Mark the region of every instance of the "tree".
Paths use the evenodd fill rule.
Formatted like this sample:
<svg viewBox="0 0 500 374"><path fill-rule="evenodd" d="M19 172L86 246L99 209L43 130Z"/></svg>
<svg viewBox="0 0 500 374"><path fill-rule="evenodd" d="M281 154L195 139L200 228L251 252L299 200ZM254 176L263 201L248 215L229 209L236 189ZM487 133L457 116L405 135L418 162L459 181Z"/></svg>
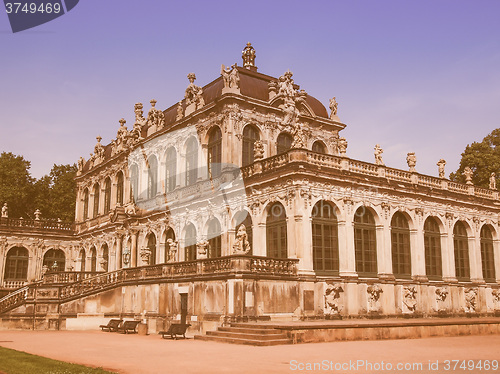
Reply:
<svg viewBox="0 0 500 374"><path fill-rule="evenodd" d="M26 160L21 156L17 156L10 152L2 152L0 155L0 204L7 203L9 208L9 217L18 217L25 216L33 212L32 202L30 198L33 192L33 179L30 174L30 162Z"/></svg>
<svg viewBox="0 0 500 374"><path fill-rule="evenodd" d="M470 167L473 172L472 182L476 185L485 188L489 188L489 179L492 172L496 173L497 178L500 177L500 128L494 130L489 134L480 142L474 142L466 147L462 155L460 166L456 172L450 174L450 179L458 182L465 183L466 180L463 174L465 168Z"/></svg>

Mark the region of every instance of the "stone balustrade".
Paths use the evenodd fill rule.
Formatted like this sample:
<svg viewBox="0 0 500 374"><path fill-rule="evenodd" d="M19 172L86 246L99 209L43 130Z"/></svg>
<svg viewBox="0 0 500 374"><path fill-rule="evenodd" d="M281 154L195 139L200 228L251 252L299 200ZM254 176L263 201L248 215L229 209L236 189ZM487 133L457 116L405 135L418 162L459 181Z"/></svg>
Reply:
<svg viewBox="0 0 500 374"><path fill-rule="evenodd" d="M37 220L18 218L0 218L0 228L28 230L33 231L33 229L68 232L71 233L74 229L74 223L63 222L55 220Z"/></svg>

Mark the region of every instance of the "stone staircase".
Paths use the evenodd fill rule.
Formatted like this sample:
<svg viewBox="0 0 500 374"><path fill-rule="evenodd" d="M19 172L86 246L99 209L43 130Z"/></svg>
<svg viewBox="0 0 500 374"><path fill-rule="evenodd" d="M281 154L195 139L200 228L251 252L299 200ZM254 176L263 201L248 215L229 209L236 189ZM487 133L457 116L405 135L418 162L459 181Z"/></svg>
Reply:
<svg viewBox="0 0 500 374"><path fill-rule="evenodd" d="M234 323L229 327L219 327L217 331L207 331L206 335L199 335L194 337L195 339L209 341L213 341L237 344L241 344L259 346L266 346L286 344L292 344L292 339L288 338L286 334L271 326L259 325L255 326L248 323Z"/></svg>

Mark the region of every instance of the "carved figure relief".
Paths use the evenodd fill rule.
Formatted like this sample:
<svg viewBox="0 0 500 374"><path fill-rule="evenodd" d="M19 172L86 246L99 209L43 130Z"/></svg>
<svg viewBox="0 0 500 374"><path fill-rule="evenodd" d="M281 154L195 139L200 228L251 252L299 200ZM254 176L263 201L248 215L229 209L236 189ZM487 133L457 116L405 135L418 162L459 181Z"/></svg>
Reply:
<svg viewBox="0 0 500 374"><path fill-rule="evenodd" d="M156 100L152 99L150 102L151 104L151 108L148 113L147 124L147 126L156 128L156 131L161 130L165 125L165 120L164 113L156 108L155 109Z"/></svg>
<svg viewBox="0 0 500 374"><path fill-rule="evenodd" d="M403 289L403 313L414 313L416 309L417 303L416 294L417 296L417 291L415 286L405 286Z"/></svg>
<svg viewBox="0 0 500 374"><path fill-rule="evenodd" d="M150 263L151 256L152 252L149 248L142 248L140 251L140 256L142 261L145 265L149 265Z"/></svg>
<svg viewBox="0 0 500 374"><path fill-rule="evenodd" d="M447 310L446 305L446 301L448 293L449 292L447 288L443 287L439 287L435 289L436 299L436 307L437 305L436 311L439 312L444 312Z"/></svg>
<svg viewBox="0 0 500 374"><path fill-rule="evenodd" d="M380 297L383 292L382 288L378 285L374 284L367 287L368 305L368 311L369 313L378 312L380 311Z"/></svg>
<svg viewBox="0 0 500 374"><path fill-rule="evenodd" d="M201 259L206 259L207 257L207 252L209 244L209 242L205 240L203 240L197 243L197 248L198 258Z"/></svg>
<svg viewBox="0 0 500 374"><path fill-rule="evenodd" d="M340 293L344 291L340 283L335 284L328 284L328 285L325 291L325 315L338 315L342 311L343 307L341 304Z"/></svg>
<svg viewBox="0 0 500 374"><path fill-rule="evenodd" d="M495 308L495 310L500 310L500 289L493 289L492 292L493 300Z"/></svg>
<svg viewBox="0 0 500 374"><path fill-rule="evenodd" d="M237 69L237 65L236 63L232 65L230 69L225 67L223 64L221 67L221 75L223 79L224 87L224 89L230 89L236 90L239 89L240 81L239 74Z"/></svg>
<svg viewBox="0 0 500 374"><path fill-rule="evenodd" d="M259 160L264 158L264 148L263 144L261 140L258 140L254 142L254 160Z"/></svg>
<svg viewBox="0 0 500 374"><path fill-rule="evenodd" d="M170 238L166 240L169 246L167 263L168 262L171 263L171 262L175 262L177 250L178 250L178 241L174 241L174 240Z"/></svg>
<svg viewBox="0 0 500 374"><path fill-rule="evenodd" d="M177 108L176 117L176 121L177 121L181 120L184 116L184 113L182 105L182 101L181 100L178 104Z"/></svg>
<svg viewBox="0 0 500 374"><path fill-rule="evenodd" d="M196 79L196 75L193 73L189 73L187 77L190 83L186 89L185 92L186 105L188 106L195 103L195 109L199 109L205 105L203 97L202 98L203 91L201 87L194 84L194 82Z"/></svg>
<svg viewBox="0 0 500 374"><path fill-rule="evenodd" d="M248 254L251 250L245 225L241 224L238 229L236 236L235 242L233 246L233 253L236 254Z"/></svg>
<svg viewBox="0 0 500 374"><path fill-rule="evenodd" d="M339 152L341 156L345 156L348 144L347 140L343 137L340 137L338 141L338 146Z"/></svg>
<svg viewBox="0 0 500 374"><path fill-rule="evenodd" d="M464 309L466 313L474 313L476 312L477 302L477 290L474 288L469 288L465 289L465 307Z"/></svg>

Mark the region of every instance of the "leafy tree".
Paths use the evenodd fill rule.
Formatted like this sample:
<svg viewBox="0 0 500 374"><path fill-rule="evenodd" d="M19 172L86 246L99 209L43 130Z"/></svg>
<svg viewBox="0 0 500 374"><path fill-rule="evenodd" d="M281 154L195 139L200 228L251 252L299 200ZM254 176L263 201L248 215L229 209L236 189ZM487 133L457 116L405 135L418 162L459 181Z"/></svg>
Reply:
<svg viewBox="0 0 500 374"><path fill-rule="evenodd" d="M497 178L500 177L500 129L495 129L480 142L474 142L466 147L461 159L460 166L456 172L450 174L450 179L454 181L465 183L466 179L463 174L465 167L470 167L473 172L472 182L479 187L489 188L489 179L492 172L496 173Z"/></svg>
<svg viewBox="0 0 500 374"><path fill-rule="evenodd" d="M32 211L32 206L30 198L33 192L33 179L30 174L29 170L31 165L29 161L25 160L22 156L17 156L10 152L2 152L0 155L0 204L2 205L6 202L9 208L9 217L25 217Z"/></svg>
<svg viewBox="0 0 500 374"><path fill-rule="evenodd" d="M47 216L54 218L60 218L64 221L73 221L74 217L76 200L76 184L74 180L76 174L77 168L75 164L71 165L58 165L54 164L49 176L52 182L50 194L49 194L51 205L50 209L47 213Z"/></svg>

